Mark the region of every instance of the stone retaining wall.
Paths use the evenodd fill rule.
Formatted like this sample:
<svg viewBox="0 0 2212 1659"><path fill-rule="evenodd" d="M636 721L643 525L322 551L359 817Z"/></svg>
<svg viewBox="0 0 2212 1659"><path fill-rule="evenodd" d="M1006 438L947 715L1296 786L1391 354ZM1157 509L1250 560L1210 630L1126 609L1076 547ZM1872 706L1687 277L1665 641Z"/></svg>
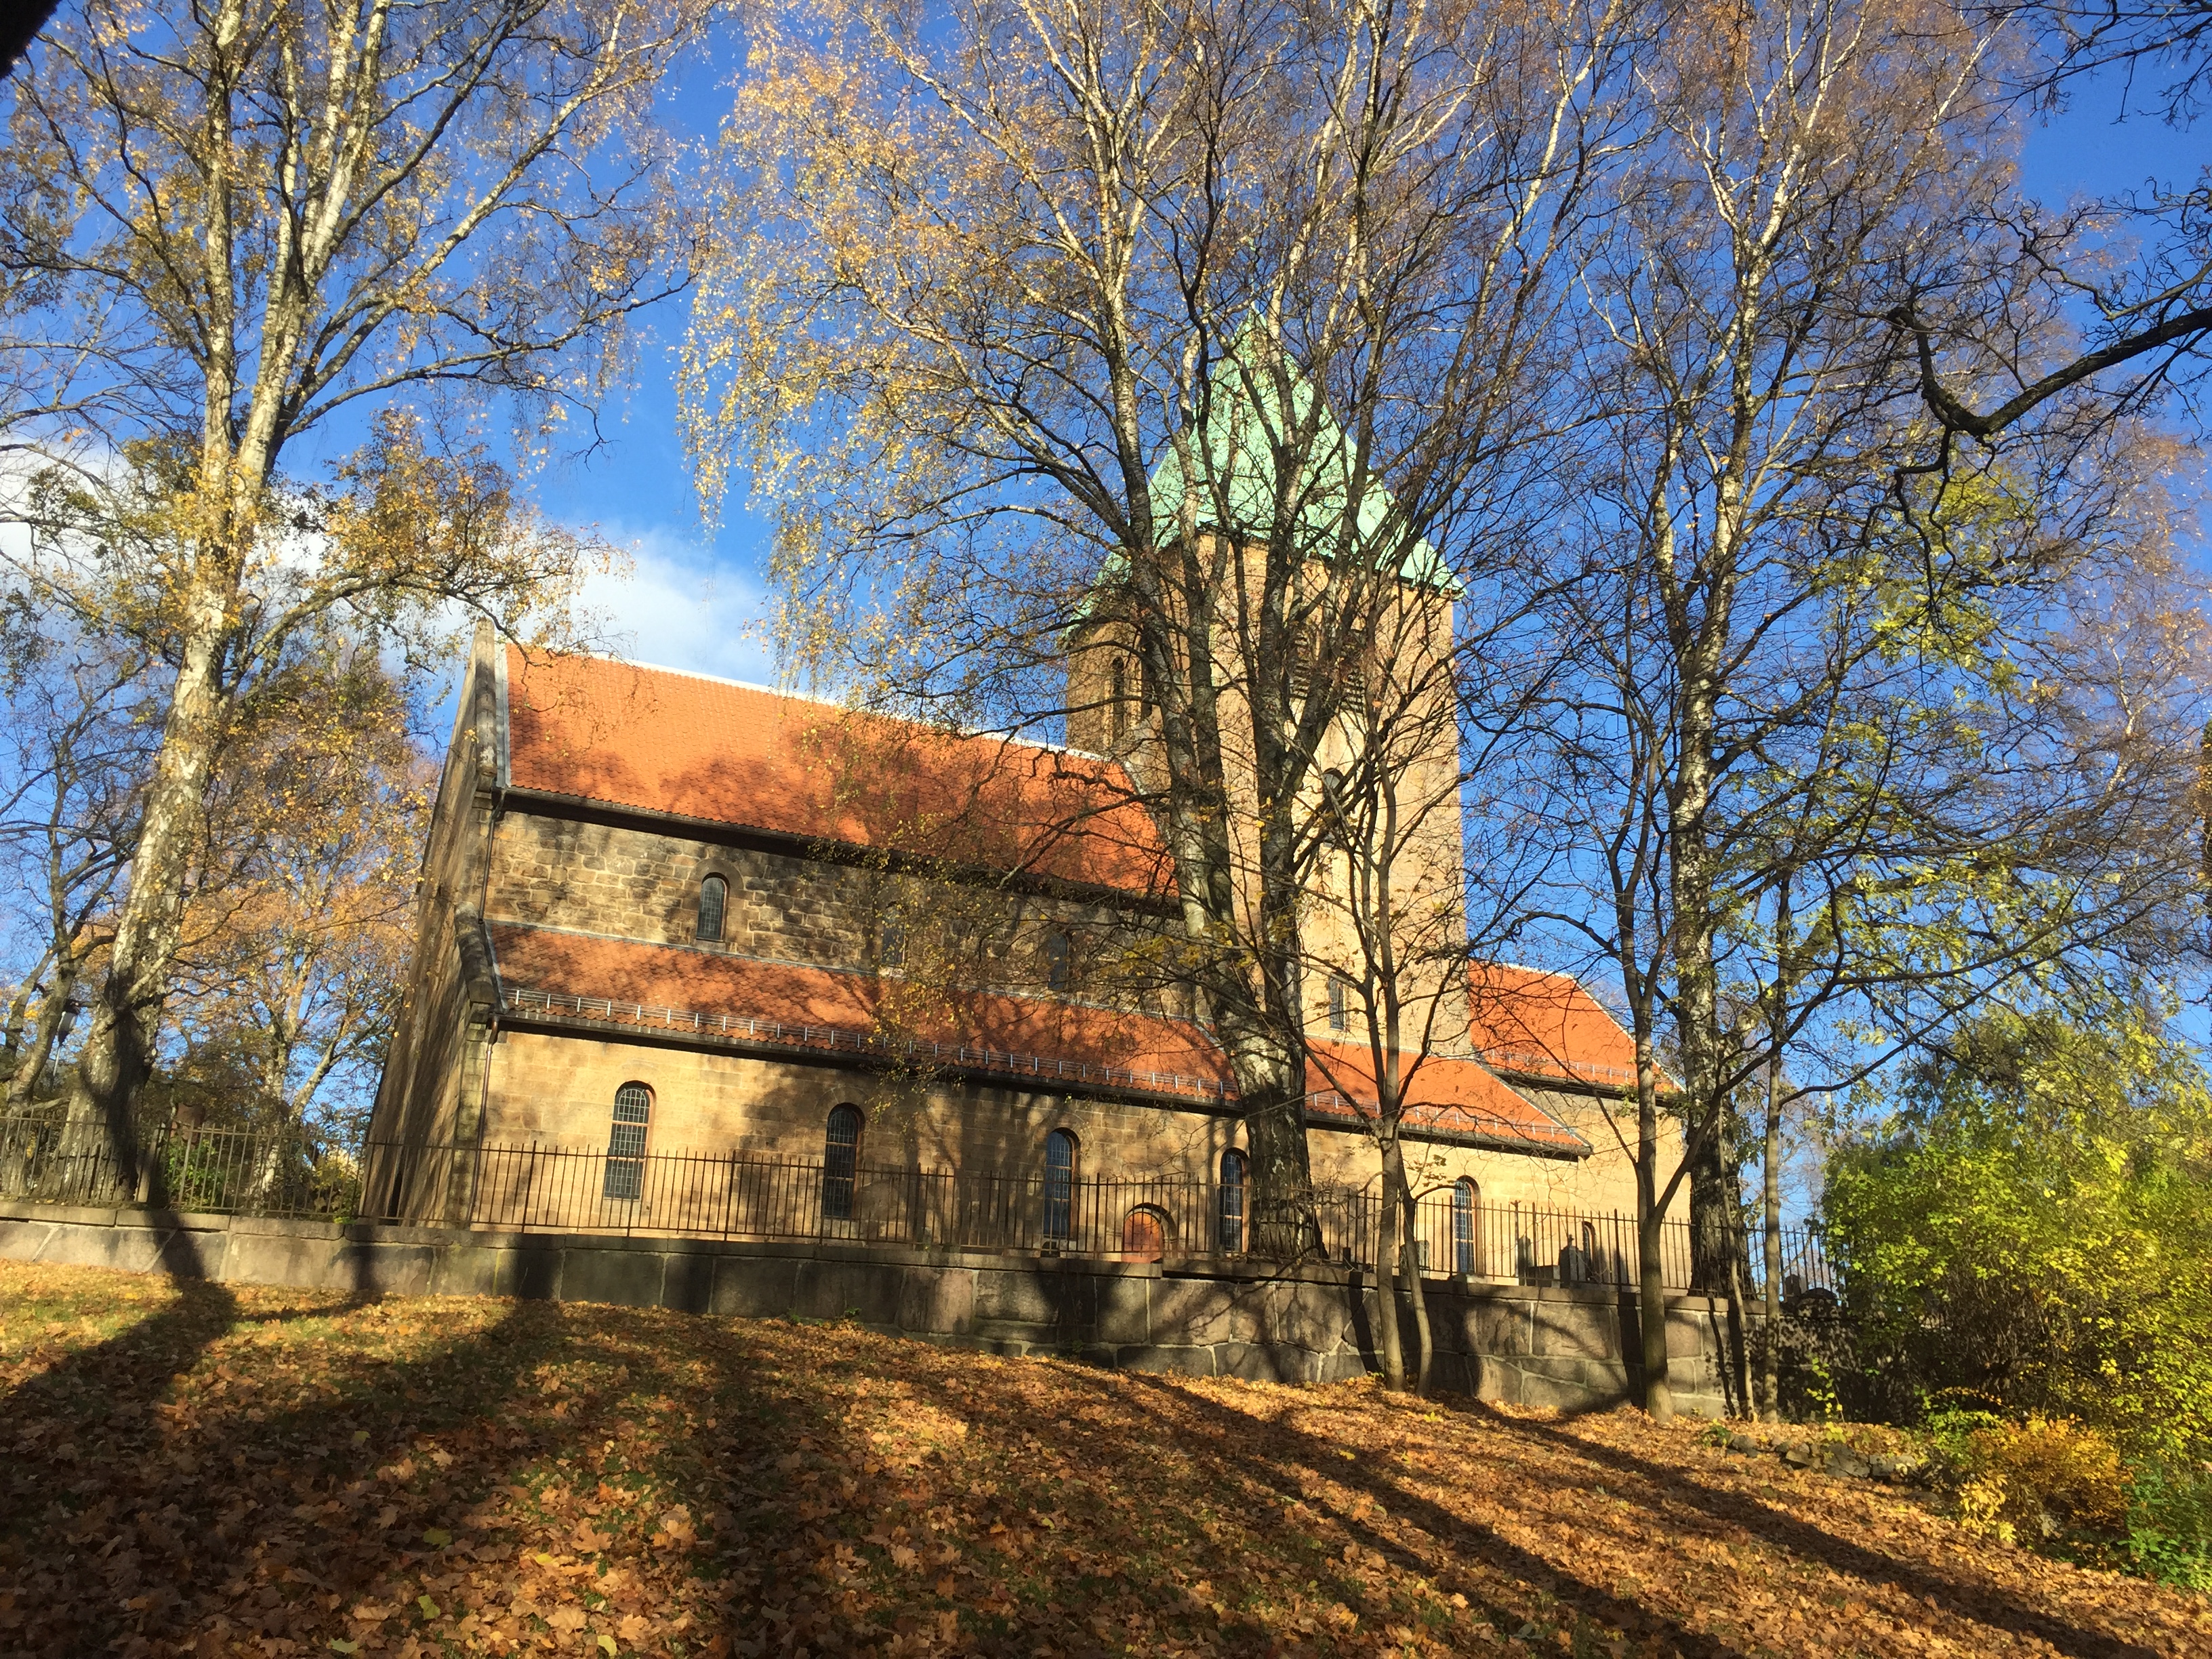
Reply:
<svg viewBox="0 0 2212 1659"><path fill-rule="evenodd" d="M1290 1382L1337 1381L1374 1370L1374 1287L1361 1272L1317 1265L1273 1274L1227 1258L1193 1257L1146 1263L801 1242L764 1243L469 1231L0 1203L0 1258L370 1294L505 1296L668 1308L726 1316L854 1319L874 1329L1002 1353L1066 1355L1110 1367ZM1492 1400L1585 1409L1612 1405L1631 1395L1638 1316L1633 1292L1433 1281L1425 1287L1437 1346L1436 1385ZM1718 1416L1723 1316L1709 1298L1670 1297L1666 1316L1679 1406Z"/></svg>

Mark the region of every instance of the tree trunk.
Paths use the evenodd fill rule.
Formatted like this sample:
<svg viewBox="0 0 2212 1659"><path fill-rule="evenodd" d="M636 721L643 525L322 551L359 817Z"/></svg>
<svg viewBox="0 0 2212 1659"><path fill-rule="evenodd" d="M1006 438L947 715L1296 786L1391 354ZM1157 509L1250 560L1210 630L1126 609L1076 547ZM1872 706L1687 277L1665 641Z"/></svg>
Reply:
<svg viewBox="0 0 2212 1659"><path fill-rule="evenodd" d="M74 969L64 970L57 965L51 990L42 1001L28 1048L21 1053L5 1087L5 1109L12 1114L27 1105L43 1075L59 1038L60 1025L67 1012L68 1000L77 981Z"/></svg>
<svg viewBox="0 0 2212 1659"><path fill-rule="evenodd" d="M1288 1261L1308 1253L1318 1241L1310 1219L1310 1174L1304 1115L1304 1091L1295 1065L1267 1035L1248 1034L1241 1040L1232 1036L1226 1045L1238 1087L1251 1162L1252 1203L1249 1249L1255 1255Z"/></svg>
<svg viewBox="0 0 2212 1659"><path fill-rule="evenodd" d="M133 1118L138 1091L149 1074L166 983L180 935L187 875L200 833L207 791L216 762L228 706L219 675L231 610L229 589L204 581L187 612L189 626L159 756L145 798L140 839L134 851L126 896L118 921L107 974L93 1004L91 1023L70 1095L71 1122L103 1132L121 1185L136 1188L143 1171Z"/></svg>
<svg viewBox="0 0 2212 1659"><path fill-rule="evenodd" d="M1638 1322L1645 1411L1658 1423L1672 1422L1675 1414L1671 1389L1662 1248L1662 1215L1657 1201L1658 1127L1656 1091L1649 1074L1639 1083L1638 1163Z"/></svg>
<svg viewBox="0 0 2212 1659"><path fill-rule="evenodd" d="M1386 1388L1397 1392L1406 1387L1406 1369L1398 1316L1396 1274L1393 1266L1400 1261L1401 1207L1399 1194L1399 1171L1402 1165L1394 1155L1395 1148L1386 1142L1382 1161L1382 1188L1376 1255L1376 1338Z"/></svg>
<svg viewBox="0 0 2212 1659"><path fill-rule="evenodd" d="M1765 1339L1762 1347L1761 1379L1761 1413L1766 1422L1778 1422L1778 1351L1781 1329L1781 1285L1783 1258L1779 1218L1780 1087L1778 1062L1770 1057L1762 1146L1762 1182Z"/></svg>
<svg viewBox="0 0 2212 1659"><path fill-rule="evenodd" d="M26 975L9 1002L4 1033L0 1033L0 1061L5 1064L10 1085L10 1100L14 1098L12 1085L19 1070L24 1029L28 1018L28 1007L39 984L53 961L53 951L50 945L33 969Z"/></svg>
<svg viewBox="0 0 2212 1659"><path fill-rule="evenodd" d="M1732 1241L1727 1274L1727 1310L1729 1362L1733 1371L1735 1413L1747 1419L1757 1413L1751 1395L1752 1387L1744 1305L1741 1236L1739 1231Z"/></svg>
<svg viewBox="0 0 2212 1659"><path fill-rule="evenodd" d="M1709 1124L1691 1159L1690 1195L1692 1246L1692 1290L1699 1294L1715 1297L1727 1293L1731 1252L1735 1237L1736 1182L1731 1181L1726 1147L1729 1125L1716 1120ZM1725 1108L1715 1107L1716 1115Z"/></svg>
<svg viewBox="0 0 2212 1659"><path fill-rule="evenodd" d="M1431 1386L1434 1347L1431 1328L1424 1291L1419 1249L1418 1212L1413 1195L1404 1176L1402 1152L1395 1139L1391 1147L1399 1166L1399 1190L1404 1223L1401 1256L1403 1276L1413 1312L1418 1353L1414 1392L1425 1397Z"/></svg>

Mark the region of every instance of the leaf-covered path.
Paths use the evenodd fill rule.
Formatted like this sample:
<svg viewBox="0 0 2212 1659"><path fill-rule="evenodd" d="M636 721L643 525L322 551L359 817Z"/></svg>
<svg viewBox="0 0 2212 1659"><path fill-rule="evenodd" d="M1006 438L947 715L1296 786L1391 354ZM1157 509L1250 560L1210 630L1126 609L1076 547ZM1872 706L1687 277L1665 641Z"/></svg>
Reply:
<svg viewBox="0 0 2212 1659"><path fill-rule="evenodd" d="M1455 1402L1395 1401L1364 1385L1316 1389L1189 1382L945 1350L859 1330L578 1305L340 1297L0 1265L0 1652L32 1654L538 1653L681 1655L1346 1653L2190 1655L2212 1652L2212 1604L2147 1583L2082 1571L1969 1537L1905 1494L1730 1456L1624 1412L1565 1419Z"/></svg>

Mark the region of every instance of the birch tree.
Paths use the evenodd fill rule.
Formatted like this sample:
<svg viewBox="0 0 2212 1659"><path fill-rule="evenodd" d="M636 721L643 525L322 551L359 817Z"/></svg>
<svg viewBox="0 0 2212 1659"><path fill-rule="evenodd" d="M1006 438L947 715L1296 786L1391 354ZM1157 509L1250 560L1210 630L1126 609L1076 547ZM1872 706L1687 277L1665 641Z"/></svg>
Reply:
<svg viewBox="0 0 2212 1659"><path fill-rule="evenodd" d="M12 179L0 233L16 283L0 354L16 387L3 432L22 474L63 475L95 500L121 477L131 499L107 509L130 536L98 533L38 573L94 632L118 625L103 564L121 540L147 550L134 625L162 632L174 666L110 957L77 1072L77 1111L105 1122L127 1179L136 1170L128 1118L149 1065L210 790L238 703L301 629L332 627L432 649L441 606L477 611L526 634L557 611L580 571L575 540L540 532L469 448L465 423L487 400L504 400L529 432L550 433L587 411L619 368L624 320L684 280L684 231L667 144L651 119L657 82L704 21L707 0L510 4L487 0L228 0L180 11L118 0L75 0L4 87L9 126L0 171ZM322 522L294 459L311 434L331 453L361 448L337 482L334 522Z"/></svg>
<svg viewBox="0 0 2212 1659"><path fill-rule="evenodd" d="M1157 817L1173 862L1179 963L1231 1059L1254 1156L1257 1237L1270 1249L1299 1242L1279 1206L1306 1182L1298 921L1321 746L1344 705L1344 666L1406 579L1503 556L1530 444L1560 413L1553 319L1566 296L1560 267L1615 144L1624 56L1656 11L1620 0L1511 12L1465 3L1025 8L826 0L762 20L723 146L719 243L696 303L684 395L703 490L711 502L741 469L779 522L776 563L797 663L907 707L1018 730L1077 726L1109 703L1113 658L1144 713L1128 729L1133 790ZM1070 676L1071 643L1097 665Z"/></svg>
<svg viewBox="0 0 2212 1659"><path fill-rule="evenodd" d="M1654 132L1590 290L1613 460L1593 479L1584 576L1548 614L1575 637L1576 670L1553 709L1557 818L1595 832L1571 859L1583 896L1562 914L1621 975L1638 1076L1620 1131L1638 1166L1641 1307L1662 1309L1658 1222L1721 1126L1723 1103L1840 996L1904 1012L1919 997L1964 997L2151 915L2175 896L2171 860L2142 855L2153 825L2171 822L2171 784L2100 772L2066 697L2023 671L2063 630L2052 597L2129 556L2156 493L2118 437L2094 454L2030 428L1950 477L1914 471L1929 432L1918 421L1917 366L1869 299L1932 247L1972 234L2009 182L1978 88L1978 40L1954 18L1927 6L1808 0L1682 34L1652 75ZM1672 1413L1662 1321L1647 1316L1641 1335L1647 1408ZM1741 1042L1729 1011L1765 997L1769 1040ZM1790 929L1772 908L1784 871L1794 872ZM1670 1115L1686 1143L1679 1161L1667 1152ZM1805 918L1831 909L1815 945Z"/></svg>

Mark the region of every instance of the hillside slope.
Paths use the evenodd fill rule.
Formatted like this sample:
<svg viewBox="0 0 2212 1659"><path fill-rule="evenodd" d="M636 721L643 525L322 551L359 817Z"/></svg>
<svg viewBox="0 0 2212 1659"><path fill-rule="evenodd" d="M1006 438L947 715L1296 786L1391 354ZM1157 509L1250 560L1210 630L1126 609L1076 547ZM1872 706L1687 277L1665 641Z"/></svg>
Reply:
<svg viewBox="0 0 2212 1659"><path fill-rule="evenodd" d="M862 1330L576 1305L340 1297L0 1264L0 1651L34 1654L2202 1654L2212 1651L2212 1604L2153 1585L2079 1571L1967 1536L1908 1493L1729 1455L1626 1412L1567 1419L1456 1402L1397 1401L1365 1385L1310 1389L1169 1379L939 1349Z"/></svg>

